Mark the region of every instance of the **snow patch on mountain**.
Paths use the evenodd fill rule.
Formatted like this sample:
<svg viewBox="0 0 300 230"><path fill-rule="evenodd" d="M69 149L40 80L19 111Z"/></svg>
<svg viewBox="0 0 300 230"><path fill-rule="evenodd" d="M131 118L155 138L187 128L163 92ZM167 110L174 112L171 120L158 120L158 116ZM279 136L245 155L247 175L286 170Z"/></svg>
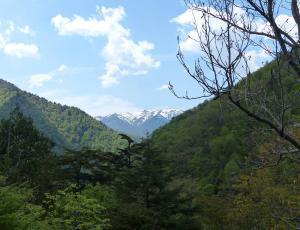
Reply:
<svg viewBox="0 0 300 230"><path fill-rule="evenodd" d="M158 109L154 110L142 110L144 111L129 113L131 112L119 113L115 113L110 115L104 116L99 116L95 118L101 121L109 127L120 132L136 136L144 137L148 134L150 134L157 129L171 121L175 117L183 113L183 110L169 109Z"/></svg>

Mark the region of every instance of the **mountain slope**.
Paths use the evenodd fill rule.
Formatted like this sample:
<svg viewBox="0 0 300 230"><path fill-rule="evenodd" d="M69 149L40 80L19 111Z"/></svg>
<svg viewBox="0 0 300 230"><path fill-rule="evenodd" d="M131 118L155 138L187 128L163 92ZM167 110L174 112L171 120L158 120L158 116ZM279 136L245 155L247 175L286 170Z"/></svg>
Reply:
<svg viewBox="0 0 300 230"><path fill-rule="evenodd" d="M192 110L188 111L173 119L170 123L153 133L152 140L154 144L167 158L171 163L171 168L174 173L180 177L193 177L197 178L197 188L206 192L209 187L210 191L216 192L230 180L241 171L245 169L246 160L253 160L260 152L264 145L268 143L278 141L278 136L266 126L250 118L230 103L227 98L223 97L216 100L207 101ZM299 90L299 83L287 74L285 74L282 80L283 86L286 91L286 97L294 99L288 102L296 108L300 101L300 97L295 95L295 91ZM267 77L271 72L272 62L256 72L251 76L258 81ZM299 122L299 118L300 110L294 109L289 112L289 121L290 127L294 127L293 133L300 132L291 124ZM272 84L268 81L268 86Z"/></svg>
<svg viewBox="0 0 300 230"><path fill-rule="evenodd" d="M164 153L167 158L173 162L172 170L176 171L176 175L195 175L200 178L206 180L205 184L216 184L219 177L222 177L223 170L228 162L232 159L240 163L244 156L252 149L252 145L247 143L249 137L245 134L249 131L247 127L253 127L250 120L234 108L229 106L223 109L224 115L220 114L220 108L218 102L212 101L203 104L192 110L188 111L172 120L170 123L153 133L152 141L159 150Z"/></svg>
<svg viewBox="0 0 300 230"><path fill-rule="evenodd" d="M109 127L119 132L127 134L132 136L139 137L145 137L148 135L152 134L152 132L168 123L175 117L184 111L179 110L169 109L162 109L160 110L151 110L149 111L145 110L140 112L132 113L123 113L117 114L117 113L102 117L100 116L95 118L97 119L105 124Z"/></svg>
<svg viewBox="0 0 300 230"><path fill-rule="evenodd" d="M74 107L63 106L59 104L50 102L45 99L23 91L12 84L0 79L0 118L6 118L14 108L18 107L24 115L32 118L36 127L48 137L55 142L57 146L62 147L78 148L82 147L99 148L104 150L115 151L121 142L117 133L109 129L103 124L99 122L84 112Z"/></svg>

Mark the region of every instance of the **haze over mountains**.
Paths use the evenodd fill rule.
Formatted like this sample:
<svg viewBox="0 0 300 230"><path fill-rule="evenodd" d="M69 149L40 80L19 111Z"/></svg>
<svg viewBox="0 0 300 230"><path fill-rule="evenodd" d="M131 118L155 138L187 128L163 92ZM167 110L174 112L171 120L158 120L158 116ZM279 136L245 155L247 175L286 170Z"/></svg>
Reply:
<svg viewBox="0 0 300 230"><path fill-rule="evenodd" d="M182 110L168 109L159 109L155 110L145 110L138 112L132 113L126 112L128 113L115 113L110 115L104 116L99 116L95 118L102 122L109 127L119 132L135 137L146 137L151 134L157 129L165 125L171 121L175 117L184 112Z"/></svg>

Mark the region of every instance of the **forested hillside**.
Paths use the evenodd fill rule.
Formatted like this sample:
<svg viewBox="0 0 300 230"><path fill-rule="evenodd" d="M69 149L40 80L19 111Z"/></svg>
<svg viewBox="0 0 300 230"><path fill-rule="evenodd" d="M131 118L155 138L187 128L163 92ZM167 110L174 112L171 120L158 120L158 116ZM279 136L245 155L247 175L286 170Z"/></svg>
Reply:
<svg viewBox="0 0 300 230"><path fill-rule="evenodd" d="M299 220L300 184L299 176L300 170L298 153L289 153L290 146L281 139L267 126L256 121L231 104L225 96L215 100L207 101L195 108L177 117L170 123L155 132L152 138L152 143L158 152L162 153L169 163L167 167L175 174L171 183L181 187L181 195L191 201L190 208L197 210L194 217L204 229L252 229L256 227L260 229L269 229L275 226L281 229L285 229L289 226L299 227ZM288 102L296 108L300 98L295 96L299 83L287 74L283 78L284 89L287 96L294 99ZM290 131L299 141L299 109L294 109L288 113ZM256 78L258 83L268 78L274 63L270 63L255 73L251 77ZM273 87L271 80L266 87Z"/></svg>
<svg viewBox="0 0 300 230"><path fill-rule="evenodd" d="M196 175L201 182L201 186L211 185L213 188L218 189L217 185L226 180L226 176L236 173L245 167L245 159L258 153L261 148L268 142L278 138L269 127L258 122L244 113L235 106L231 104L225 96L215 100L206 101L195 108L177 117L170 123L155 132L152 139L155 145L163 152L177 165L178 173L190 175ZM286 96L289 100L290 107L295 108L287 114L288 119L288 124L293 134L299 132L298 125L299 123L300 111L297 106L300 102L299 97L295 96L298 91L299 83L286 73L282 80L283 85ZM264 80L268 78L275 63L270 63L253 74L251 78L256 79L257 84L265 84ZM266 90L271 91L274 83L270 81L266 83ZM270 103L274 102L272 109L276 111L276 103L270 94ZM233 170L233 172L225 172L229 170ZM244 83L241 82L237 87Z"/></svg>
<svg viewBox="0 0 300 230"><path fill-rule="evenodd" d="M12 82L28 84L36 92L61 92L51 98L62 102L74 97L74 103L84 110L55 103L22 90L7 81L0 80L0 230L300 230L300 9L299 0L247 0L243 1L225 0L204 0L124 1L117 7L110 1L87 1L56 0L48 1L18 1L18 5L11 1L0 1L0 12L7 21L0 17L0 32L1 70ZM179 115L175 110L150 109L170 107L189 109ZM98 121L87 114L114 114ZM177 49L177 62L169 55ZM116 133L103 123L124 133ZM89 12L94 5L97 13Z"/></svg>
<svg viewBox="0 0 300 230"><path fill-rule="evenodd" d="M94 225L99 229L260 229L297 229L300 225L299 217L300 189L298 152L290 153L286 143L267 127L247 116L224 97L207 101L175 118L167 125L156 131L151 139L137 144L129 137L121 135L122 140L128 144L114 152L84 148L80 150L68 150L62 155L56 156L51 151L53 143L35 128L33 122L21 114L31 114L23 106L30 101L40 107L36 97L19 91L12 85L6 83L2 95L11 99L1 108L10 108L14 101L22 111L14 110L0 124L0 154L1 160L0 169L3 176L0 181L0 191L2 198L0 209L0 227L4 229L93 229ZM289 124L290 130L296 138L300 139L298 122L299 112L296 108L289 113ZM284 79L284 87L288 95L293 95L297 90L297 82L286 75ZM255 78L260 79L268 74L271 63L254 74ZM79 110L65 107L65 111L70 113ZM60 109L60 105L50 104L55 108Z"/></svg>
<svg viewBox="0 0 300 230"><path fill-rule="evenodd" d="M14 86L14 85L0 79L0 118L7 118L9 114L14 108L18 107L19 109L24 115L32 118L36 127L52 140L53 140L58 147L80 148L81 147L97 148L114 151L120 146L120 139L117 133L113 131L84 112L74 107L63 106L59 104L49 102L47 100L23 91Z"/></svg>

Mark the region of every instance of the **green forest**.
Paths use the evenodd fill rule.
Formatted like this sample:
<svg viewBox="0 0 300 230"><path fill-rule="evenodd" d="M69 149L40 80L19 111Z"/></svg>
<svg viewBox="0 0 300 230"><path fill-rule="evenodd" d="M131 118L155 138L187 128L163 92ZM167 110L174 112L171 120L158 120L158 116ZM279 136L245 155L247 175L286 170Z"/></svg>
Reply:
<svg viewBox="0 0 300 230"><path fill-rule="evenodd" d="M23 91L12 84L6 81L0 79L0 118L7 118L12 110L16 107L26 116L32 118L35 126L46 136L54 142L58 151L62 150L64 147L75 148L80 148L85 147L101 149L107 151L115 151L119 145L122 145L121 141L116 132L109 129L104 125L93 118L89 115L77 108L73 107L65 106L55 103L50 102L43 98Z"/></svg>
<svg viewBox="0 0 300 230"><path fill-rule="evenodd" d="M179 37L177 58L186 76L198 87L196 96L190 96L189 90L184 94L178 93L176 85L170 82L167 87L174 100L200 100L197 106L180 114L145 138L131 137L113 130L79 108L59 104L21 90L11 83L0 79L0 230L289 230L300 230L300 46L300 2L293 0L283 5L283 1L261 0L232 1L228 0L203 1L184 0L183 5L193 13L195 38L189 33L189 38L197 42L201 51L191 58L185 56ZM253 62L247 52L254 47L265 52L254 55L270 58L252 72ZM91 17L86 21L77 15L74 20L84 26L90 23L95 26L100 22ZM118 23L125 14L124 8L116 9L123 15L112 14L113 8L104 9ZM67 18L63 18L64 23L72 23L60 35L68 35L75 25ZM289 18L280 24L276 15L289 12ZM144 41L139 43L138 49L151 50L152 45ZM130 39L130 30L119 26L120 31L126 35L123 39ZM114 67L126 77L131 72ZM106 81L115 83L122 80L107 77ZM197 24L196 15L201 14L202 24ZM129 49L137 48L134 42L129 43ZM262 30L258 24L262 21L266 23ZM292 18L295 25L289 28ZM148 59L139 53L138 57Z"/></svg>
<svg viewBox="0 0 300 230"><path fill-rule="evenodd" d="M78 149L66 148L63 153L53 152L55 143L36 128L32 119L26 116L16 107L0 125L1 180L0 229L297 229L299 225L300 183L300 165L296 159L287 156L279 161L280 154L269 154L273 147L283 143L273 133L258 135L261 124L254 121L233 106L220 100L206 102L174 119L171 123L155 132L151 138L136 144L130 137L121 134L122 146L116 151L97 150L85 147ZM255 74L266 74L268 68L266 67Z"/></svg>

